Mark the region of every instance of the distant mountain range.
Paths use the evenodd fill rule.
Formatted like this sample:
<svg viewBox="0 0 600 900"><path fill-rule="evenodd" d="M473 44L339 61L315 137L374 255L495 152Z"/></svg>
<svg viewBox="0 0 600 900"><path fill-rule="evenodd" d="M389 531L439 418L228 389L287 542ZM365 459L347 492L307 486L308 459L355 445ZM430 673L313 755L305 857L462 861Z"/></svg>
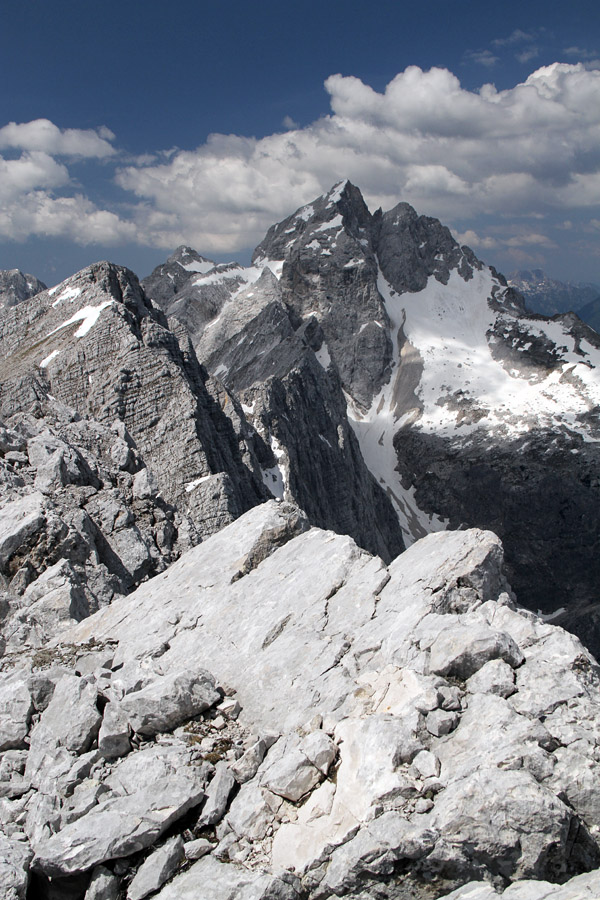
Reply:
<svg viewBox="0 0 600 900"><path fill-rule="evenodd" d="M515 271L507 279L509 284L522 293L530 310L549 316L571 311L575 312L586 322L597 330L600 323L598 312L600 305L600 286L593 283L581 283L563 282L551 278L540 269Z"/></svg>

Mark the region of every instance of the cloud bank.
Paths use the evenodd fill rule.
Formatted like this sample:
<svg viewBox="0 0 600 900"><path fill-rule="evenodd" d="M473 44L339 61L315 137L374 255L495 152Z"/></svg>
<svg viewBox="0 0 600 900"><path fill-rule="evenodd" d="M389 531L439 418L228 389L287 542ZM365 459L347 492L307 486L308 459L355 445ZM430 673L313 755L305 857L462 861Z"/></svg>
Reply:
<svg viewBox="0 0 600 900"><path fill-rule="evenodd" d="M80 242L115 244L126 241L168 249L184 241L207 253L231 253L257 244L270 224L325 190L344 176L360 186L370 207L391 207L402 198L422 212L452 223L497 222L533 217L536 225L528 230L521 224L514 234L524 244L553 245L540 223L572 218L573 211L598 218L600 199L600 71L581 64L556 63L533 72L525 82L503 92L488 83L475 92L463 89L457 77L446 69L407 67L380 94L354 76L331 75L324 84L330 97L331 113L300 129L286 118L287 130L258 139L233 135L212 135L199 149L174 151L165 161L122 165L110 131L61 130L46 120L19 125L12 123L0 129L0 146L22 155L0 160L0 236L18 239L31 235L61 235ZM70 174L73 159L112 160L117 166L114 177L124 192L123 208L99 209L76 188ZM508 241L490 231L480 236L470 230L474 246L489 247Z"/></svg>

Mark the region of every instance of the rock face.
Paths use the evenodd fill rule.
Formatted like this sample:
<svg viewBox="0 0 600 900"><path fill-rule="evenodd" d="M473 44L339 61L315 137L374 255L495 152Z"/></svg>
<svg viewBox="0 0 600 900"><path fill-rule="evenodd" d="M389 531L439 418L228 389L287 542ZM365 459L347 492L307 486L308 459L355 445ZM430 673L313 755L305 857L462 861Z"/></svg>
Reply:
<svg viewBox="0 0 600 900"><path fill-rule="evenodd" d="M295 506L273 501L258 506L180 557L170 568L70 629L41 655L23 652L1 676L2 720L16 738L0 755L0 810L8 897L99 896L143 897L154 891L161 900L200 896L324 900L335 897L419 900L508 897L575 899L597 892L600 857L599 668L578 639L515 605L505 578L501 545L493 533L475 530L436 533L417 542L389 566L358 547L350 538L313 528ZM119 719L124 741L115 754L101 747L100 734ZM180 691L179 715L171 713Z"/></svg>
<svg viewBox="0 0 600 900"><path fill-rule="evenodd" d="M366 466L346 414L346 401L337 368L333 365L318 318L290 305L283 279L281 284L267 263L258 262L248 270L235 265L207 268L210 263L186 248L181 248L142 283L147 291L173 319L188 330L199 359L225 387L224 396L234 395L242 404L232 418L241 442L253 442L265 484L274 496L299 503L314 524L353 536L361 545L391 561L404 547L399 524L388 497ZM348 296L333 307L341 313L340 321L334 316L331 326L343 344L347 336L344 315L356 316L356 307L364 302L354 294L363 289L343 272ZM376 364L376 370L386 369L389 339L380 328L369 325ZM360 325L368 314L380 311L381 303L374 281L368 286L369 306L361 315ZM356 367L363 374L364 364ZM282 268L273 264L276 273Z"/></svg>
<svg viewBox="0 0 600 900"><path fill-rule="evenodd" d="M221 405L230 403L211 384L184 335L180 344L160 312L149 304L131 272L105 263L90 267L52 290L42 292L5 311L0 323L0 477L3 489L0 501L0 567L4 650L18 649L23 639L39 646L68 621L82 618L166 567L181 552L269 496L251 446L242 444Z"/></svg>
<svg viewBox="0 0 600 900"><path fill-rule="evenodd" d="M29 298L42 291L46 290L46 285L33 275L25 274L16 268L11 270L0 270L0 308L14 306L18 303Z"/></svg>

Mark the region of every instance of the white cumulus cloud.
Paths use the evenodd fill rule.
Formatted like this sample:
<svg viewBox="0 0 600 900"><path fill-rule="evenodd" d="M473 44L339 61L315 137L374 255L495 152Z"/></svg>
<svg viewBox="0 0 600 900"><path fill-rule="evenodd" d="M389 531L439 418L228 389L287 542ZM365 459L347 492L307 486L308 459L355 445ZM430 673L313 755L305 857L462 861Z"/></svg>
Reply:
<svg viewBox="0 0 600 900"><path fill-rule="evenodd" d="M544 214L556 209L600 205L600 73L580 65L556 64L536 70L525 82L502 92L489 83L476 92L463 89L457 77L444 68L424 71L414 65L399 73L381 94L354 76L332 75L325 83L333 112L308 126L257 139L215 135L195 151L180 151L162 165L129 166L118 171L117 182L144 202L137 219L141 240L172 245L182 238L212 252L233 250L256 243L270 223L328 188L342 176L358 183L370 205L388 207L403 199L413 204L419 211L452 220L484 215ZM515 44L524 37L515 33Z"/></svg>
<svg viewBox="0 0 600 900"><path fill-rule="evenodd" d="M107 131L60 130L45 120L0 128L0 146L22 151L21 159L0 162L0 191L6 190L0 234L17 238L32 234L56 234L81 242L115 243L126 240L169 249L184 241L206 253L227 254L256 245L270 225L347 176L361 188L371 208L389 208L404 199L419 211L471 230L479 247L509 246L484 224L502 220L506 226L527 214L540 220L528 245L544 248L544 220L573 218L574 211L600 218L600 72L585 65L556 63L533 72L524 82L504 91L486 83L477 91L466 90L452 72L438 67L425 72L414 65L395 76L381 93L354 76L331 75L325 82L331 113L301 128L286 118L284 131L258 139L232 135L213 135L196 150L153 151L116 170L116 181L129 196L121 212L99 209L76 189L61 158L91 156L103 159L117 158L113 145L114 136ZM515 31L503 44L519 48L535 36Z"/></svg>
<svg viewBox="0 0 600 900"><path fill-rule="evenodd" d="M111 143L116 137L109 129L103 126L96 130L61 129L47 119L40 119L25 123L11 122L0 129L0 149L16 149L28 151L41 151L53 156L59 155L89 158L105 158L113 155L115 150Z"/></svg>

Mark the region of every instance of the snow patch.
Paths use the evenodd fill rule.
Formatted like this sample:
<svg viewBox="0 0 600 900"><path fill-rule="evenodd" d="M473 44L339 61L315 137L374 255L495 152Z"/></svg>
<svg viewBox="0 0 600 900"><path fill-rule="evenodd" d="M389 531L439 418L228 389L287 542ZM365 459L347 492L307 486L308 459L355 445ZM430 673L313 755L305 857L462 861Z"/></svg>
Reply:
<svg viewBox="0 0 600 900"><path fill-rule="evenodd" d="M338 202L341 198L343 191L348 183L348 179L344 179L332 188L330 193L328 196L328 206L332 205Z"/></svg>
<svg viewBox="0 0 600 900"><path fill-rule="evenodd" d="M194 261L187 264L177 261L180 266L187 272L196 272L204 274L215 268L215 263L207 260L202 261Z"/></svg>
<svg viewBox="0 0 600 900"><path fill-rule="evenodd" d="M318 362L319 362L323 369L327 370L331 363L331 359L328 347L325 341L324 341L318 351L315 351L315 355Z"/></svg>
<svg viewBox="0 0 600 900"><path fill-rule="evenodd" d="M104 302L95 307L89 306L84 307L74 314L71 318L60 325L49 333L48 337L65 328L79 321L83 324L74 332L74 337L79 338L87 335L96 323L102 311L106 308L114 304L115 301L111 299Z"/></svg>
<svg viewBox="0 0 600 900"><path fill-rule="evenodd" d="M303 220L303 221L307 221L311 218L314 213L314 207L311 205L307 205L298 211L296 217Z"/></svg>
<svg viewBox="0 0 600 900"><path fill-rule="evenodd" d="M76 287L70 287L63 290L52 304L53 307L57 307L63 301L67 300L72 302L75 298L81 295L83 289ZM52 295L56 288L49 292Z"/></svg>
<svg viewBox="0 0 600 900"><path fill-rule="evenodd" d="M51 361L59 355L60 351L58 350L54 350L44 359L40 362L39 367L43 369L47 367Z"/></svg>
<svg viewBox="0 0 600 900"><path fill-rule="evenodd" d="M276 437L271 436L270 441L270 445L274 455L277 460L277 464L270 468L261 470L263 482L268 488L276 499L283 500L288 486L288 467L285 462L286 458L286 454Z"/></svg>
<svg viewBox="0 0 600 900"><path fill-rule="evenodd" d="M342 217L339 213L330 221L326 222L314 229L315 232L319 232L326 231L332 229L341 227L343 223Z"/></svg>
<svg viewBox="0 0 600 900"><path fill-rule="evenodd" d="M239 266L237 267L218 272L212 272L208 274L201 275L192 282L193 286L204 286L212 284L216 284L224 281L237 279L248 280L246 276L249 270ZM210 269L214 269L213 265Z"/></svg>
<svg viewBox="0 0 600 900"><path fill-rule="evenodd" d="M194 490L201 484L208 480L212 477L209 473L208 475L202 476L192 481L185 484L186 493L190 493Z"/></svg>

